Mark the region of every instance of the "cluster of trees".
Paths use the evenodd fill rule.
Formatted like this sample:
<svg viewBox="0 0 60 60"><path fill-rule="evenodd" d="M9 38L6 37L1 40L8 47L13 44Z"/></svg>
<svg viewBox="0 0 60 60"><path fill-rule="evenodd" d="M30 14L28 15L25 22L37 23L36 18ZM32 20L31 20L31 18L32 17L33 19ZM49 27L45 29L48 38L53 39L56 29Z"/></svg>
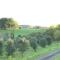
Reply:
<svg viewBox="0 0 60 60"><path fill-rule="evenodd" d="M0 55L3 55L3 52L7 52L6 53L6 55L9 56L13 56L15 51L19 50L17 51L21 52L22 56L23 56L24 53L30 46L36 53L37 49L38 45L39 46L43 48L45 48L45 47L50 45L54 42L59 42L60 40L60 25L55 26L57 27L53 27L53 26L49 28L45 29L44 33L43 31L41 32L31 32L33 33L26 35L28 36L23 36L19 35L16 37L14 37L14 33L12 32L7 33L7 31L5 35L3 32L3 35L0 31L1 35L0 33ZM5 29L12 28L10 29L14 28L17 28L18 26L18 25L13 19L9 18L1 18L0 21L0 29ZM5 50L6 51L4 51L4 50Z"/></svg>
<svg viewBox="0 0 60 60"><path fill-rule="evenodd" d="M9 29L15 28L13 29L18 28L19 28L19 27L16 21L12 18L1 18L0 21L0 29L5 29L3 30L7 29L11 28Z"/></svg>
<svg viewBox="0 0 60 60"><path fill-rule="evenodd" d="M40 47L45 48L47 46L51 45L53 42L59 42L60 41L60 25L58 25L57 27L51 27L47 29L47 28L45 32L36 32L34 33L34 32L28 35L28 36L21 36L21 35L18 35L16 38L14 37L14 33L10 33L9 38L8 35L5 35L4 37L0 37L0 55L2 55L3 53L3 49L5 50L7 56L13 56L14 53L17 49L19 52L21 52L22 55L22 57L25 51L30 47L33 48L33 50L36 52L37 51L37 48L39 44ZM5 36L7 36L6 39L5 39ZM5 49L4 49L5 46ZM5 39L5 40L4 39Z"/></svg>
<svg viewBox="0 0 60 60"><path fill-rule="evenodd" d="M16 38L12 38L10 37L14 35L12 35L8 38L9 37L5 38L8 40L4 40L5 37L0 37L1 38L0 41L0 55L4 55L3 54L5 51L6 53L5 52L6 56L13 56L15 51L19 50L17 51L21 52L21 53L23 57L23 54L26 50L28 46L26 41L25 38L20 36L20 35Z"/></svg>
<svg viewBox="0 0 60 60"><path fill-rule="evenodd" d="M27 37L30 42L31 47L35 50L33 51L36 51L39 44L40 47L46 48L45 47L50 45L54 42L60 42L60 25L55 26L57 27L52 26L48 28L47 28L45 32L35 32L34 34L34 32L29 35L29 37Z"/></svg>

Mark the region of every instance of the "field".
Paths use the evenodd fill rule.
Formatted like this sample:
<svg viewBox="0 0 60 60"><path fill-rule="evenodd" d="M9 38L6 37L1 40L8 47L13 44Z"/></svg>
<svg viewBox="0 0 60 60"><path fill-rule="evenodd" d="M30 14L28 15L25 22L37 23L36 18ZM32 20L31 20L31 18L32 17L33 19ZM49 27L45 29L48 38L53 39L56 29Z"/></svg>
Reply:
<svg viewBox="0 0 60 60"><path fill-rule="evenodd" d="M60 44L52 43L54 44L50 44L52 45L45 47L47 48L42 48L38 46L38 48L36 52L35 53L31 47L28 47L31 49L29 49L25 52L23 57L20 55L22 54L16 51L13 58L12 56L11 58L11 56L8 58L7 59L5 55L1 56L0 55L0 60L33 60L40 56L42 56L50 52L55 50L56 49L60 48ZM44 32L46 30L44 29L22 29L18 30L12 30L14 33L15 37L19 36L17 35L27 35L33 32L39 32L37 31L42 32ZM11 32L11 30L0 30L0 32Z"/></svg>
<svg viewBox="0 0 60 60"><path fill-rule="evenodd" d="M25 36L33 32L44 32L46 30L42 28L40 29L33 29L23 28L23 29L11 30L0 30L0 32L4 32L2 33L6 32L4 33L9 32L14 32L15 37L19 35L23 35L22 36L24 35Z"/></svg>

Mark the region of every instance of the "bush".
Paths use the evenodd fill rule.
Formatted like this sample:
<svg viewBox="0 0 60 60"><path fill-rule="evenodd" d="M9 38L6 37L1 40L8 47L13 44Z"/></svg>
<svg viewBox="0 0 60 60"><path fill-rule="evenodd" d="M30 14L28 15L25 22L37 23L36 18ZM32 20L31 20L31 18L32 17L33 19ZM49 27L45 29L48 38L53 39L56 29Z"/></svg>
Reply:
<svg viewBox="0 0 60 60"><path fill-rule="evenodd" d="M32 37L30 41L30 46L32 47L35 52L36 52L37 46L37 41L35 37Z"/></svg>
<svg viewBox="0 0 60 60"><path fill-rule="evenodd" d="M14 41L12 40L8 40L7 43L6 48L7 56L13 56L13 55L15 51Z"/></svg>
<svg viewBox="0 0 60 60"><path fill-rule="evenodd" d="M0 40L0 55L2 55L3 51L3 42L4 41Z"/></svg>
<svg viewBox="0 0 60 60"><path fill-rule="evenodd" d="M39 40L39 45L44 48L46 47L47 43L47 42L46 38L41 38L41 40Z"/></svg>
<svg viewBox="0 0 60 60"><path fill-rule="evenodd" d="M22 38L19 39L21 40L17 40L16 45L16 46L21 53L22 55L22 58L25 51L26 51L28 46L26 41L24 37Z"/></svg>

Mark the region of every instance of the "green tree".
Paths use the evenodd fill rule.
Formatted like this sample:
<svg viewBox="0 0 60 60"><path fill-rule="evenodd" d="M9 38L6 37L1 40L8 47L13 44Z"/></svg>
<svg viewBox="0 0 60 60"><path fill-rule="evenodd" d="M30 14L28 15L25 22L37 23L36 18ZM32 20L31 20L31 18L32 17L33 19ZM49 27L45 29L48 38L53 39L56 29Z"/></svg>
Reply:
<svg viewBox="0 0 60 60"><path fill-rule="evenodd" d="M15 22L13 18L1 18L0 21L0 29L3 29L12 28L10 29L14 28L18 28L18 25L16 21Z"/></svg>
<svg viewBox="0 0 60 60"><path fill-rule="evenodd" d="M60 30L60 25L59 23L56 27L56 30Z"/></svg>
<svg viewBox="0 0 60 60"><path fill-rule="evenodd" d="M4 41L0 40L0 55L2 55L3 51L3 42Z"/></svg>
<svg viewBox="0 0 60 60"><path fill-rule="evenodd" d="M52 41L52 38L48 35L46 36L47 44L47 45L51 45Z"/></svg>
<svg viewBox="0 0 60 60"><path fill-rule="evenodd" d="M8 40L7 43L6 48L7 56L13 56L14 52L15 52L15 48L14 41L12 40Z"/></svg>
<svg viewBox="0 0 60 60"><path fill-rule="evenodd" d="M54 34L55 41L60 41L60 30L56 30Z"/></svg>
<svg viewBox="0 0 60 60"><path fill-rule="evenodd" d="M54 42L54 36L55 28L54 27L50 27L46 30L45 34L46 34L51 37Z"/></svg>
<svg viewBox="0 0 60 60"><path fill-rule="evenodd" d="M36 52L37 48L37 41L36 37L32 37L30 40L30 46L32 47L35 52Z"/></svg>
<svg viewBox="0 0 60 60"><path fill-rule="evenodd" d="M39 44L41 47L45 48L47 44L47 42L46 38L42 37L44 38L42 38L39 40Z"/></svg>
<svg viewBox="0 0 60 60"><path fill-rule="evenodd" d="M16 41L16 46L21 53L23 58L24 51L25 52L27 50L28 46L25 38L24 37L20 38L20 39Z"/></svg>

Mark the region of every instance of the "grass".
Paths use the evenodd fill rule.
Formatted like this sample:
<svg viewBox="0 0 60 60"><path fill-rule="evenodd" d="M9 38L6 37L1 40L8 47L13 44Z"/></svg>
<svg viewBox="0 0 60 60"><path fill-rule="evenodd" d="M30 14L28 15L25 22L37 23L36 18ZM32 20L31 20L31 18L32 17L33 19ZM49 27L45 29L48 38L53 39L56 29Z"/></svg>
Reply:
<svg viewBox="0 0 60 60"><path fill-rule="evenodd" d="M60 54L59 54L53 59L57 60L60 60Z"/></svg>
<svg viewBox="0 0 60 60"><path fill-rule="evenodd" d="M17 35L27 35L33 32L43 32L47 29L41 29L43 28L38 29L34 29L22 28L22 29L10 30L0 30L0 32L3 32L4 33L13 31L16 38Z"/></svg>
<svg viewBox="0 0 60 60"><path fill-rule="evenodd" d="M48 47L48 46L45 48L38 47L37 52L34 52L31 48L24 53L24 57L21 56L21 53L17 52L15 53L15 57L14 58L10 57L8 59L5 57L4 56L0 58L0 60L32 60L37 59L37 58L47 54L52 51L56 50L56 49L60 48L60 44L53 43L53 44Z"/></svg>

